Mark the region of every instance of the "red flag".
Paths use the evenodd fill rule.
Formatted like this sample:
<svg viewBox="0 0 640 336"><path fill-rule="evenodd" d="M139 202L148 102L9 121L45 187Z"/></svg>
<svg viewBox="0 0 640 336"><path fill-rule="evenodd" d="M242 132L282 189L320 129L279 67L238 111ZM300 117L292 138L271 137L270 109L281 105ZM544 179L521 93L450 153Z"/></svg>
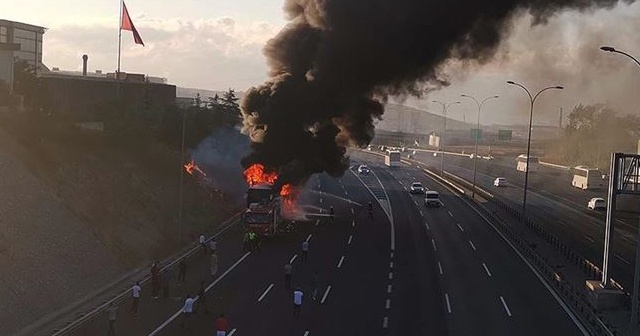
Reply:
<svg viewBox="0 0 640 336"><path fill-rule="evenodd" d="M145 46L141 38L130 17L127 8L123 1L123 3L122 20L120 29L132 31L135 43L138 44Z"/></svg>

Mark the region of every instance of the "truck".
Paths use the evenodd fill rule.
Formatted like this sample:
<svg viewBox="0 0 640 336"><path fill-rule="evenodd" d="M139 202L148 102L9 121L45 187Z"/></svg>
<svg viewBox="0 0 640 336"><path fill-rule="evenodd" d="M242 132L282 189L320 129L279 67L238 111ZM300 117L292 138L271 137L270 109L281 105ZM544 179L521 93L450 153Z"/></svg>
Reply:
<svg viewBox="0 0 640 336"><path fill-rule="evenodd" d="M387 151L387 152L385 156L385 164L390 167L399 167L401 163L401 153L398 151Z"/></svg>
<svg viewBox="0 0 640 336"><path fill-rule="evenodd" d="M281 198L275 191L273 185L266 183L250 186L246 193L247 207L243 215L245 229L252 231L261 237L270 237L276 235L280 226L283 222Z"/></svg>

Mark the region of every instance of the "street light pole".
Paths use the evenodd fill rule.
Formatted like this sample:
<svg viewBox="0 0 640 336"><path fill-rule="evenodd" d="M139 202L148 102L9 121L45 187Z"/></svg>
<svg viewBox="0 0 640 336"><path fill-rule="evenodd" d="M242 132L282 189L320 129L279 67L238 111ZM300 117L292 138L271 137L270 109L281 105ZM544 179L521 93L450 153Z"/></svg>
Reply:
<svg viewBox="0 0 640 336"><path fill-rule="evenodd" d="M524 85L512 81L508 81L507 84L515 85L523 89L528 95L530 99L530 113L528 134L526 163L525 174L524 189L522 209L522 217L524 221L526 214L526 204L528 185L528 180L530 155L531 139L532 127L532 123L534 104L536 100L542 92L552 89L556 89L560 90L565 88L561 86L550 86L545 88L541 90L533 97L531 93Z"/></svg>
<svg viewBox="0 0 640 336"><path fill-rule="evenodd" d="M636 257L634 273L634 286L632 295L631 320L632 325L636 325L638 322L638 315L640 308L640 244L636 244ZM605 239L603 269L603 281L605 284L608 280L608 267L609 251L611 248L611 235L614 231L614 220L608 216L605 234ZM618 50L610 46L602 46L600 49L604 51L616 53L623 55L631 59L640 67L640 61L631 55L623 51ZM639 224L637 238L640 239L640 226ZM611 209L611 211L615 211L615 207ZM610 204L608 208L612 205Z"/></svg>
<svg viewBox="0 0 640 336"><path fill-rule="evenodd" d="M481 109L485 102L491 99L496 99L500 97L496 95L484 98L481 103L474 97L465 94L461 94L461 97L471 98L477 105L478 110L477 115L477 124L475 140L474 168L473 176L473 180L472 197L476 196L475 195L476 189L476 174L477 170L478 152L478 145L480 133L480 125L479 123L480 119Z"/></svg>
<svg viewBox="0 0 640 336"><path fill-rule="evenodd" d="M450 103L444 103L439 101L433 100L432 102L442 105L443 109L444 122L443 131L440 145L442 154L441 161L441 176L443 176L444 170L444 142L446 130L447 112L448 108L452 105L462 103L458 101Z"/></svg>
<svg viewBox="0 0 640 336"><path fill-rule="evenodd" d="M183 190L184 170L184 166L185 162L184 158L185 154L185 140L186 118L186 110L181 108L182 112L182 129L181 152L180 174L179 191L179 204L178 235L178 248L182 247L181 246L182 240L182 231L183 209Z"/></svg>

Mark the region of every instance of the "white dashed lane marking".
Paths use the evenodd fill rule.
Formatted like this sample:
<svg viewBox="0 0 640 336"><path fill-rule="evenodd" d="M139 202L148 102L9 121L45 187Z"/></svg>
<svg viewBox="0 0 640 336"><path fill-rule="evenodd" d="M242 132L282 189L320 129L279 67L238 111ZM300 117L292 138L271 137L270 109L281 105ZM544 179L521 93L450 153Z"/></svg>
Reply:
<svg viewBox="0 0 640 336"><path fill-rule="evenodd" d="M482 263L482 265L486 272L489 277L493 276L491 274L491 273L485 263Z"/></svg>
<svg viewBox="0 0 640 336"><path fill-rule="evenodd" d="M445 297L447 308L448 313L451 314L452 312L451 305L449 297L447 293L445 293Z"/></svg>
<svg viewBox="0 0 640 336"><path fill-rule="evenodd" d="M512 315L511 312L504 299L501 295L500 298L500 299L506 312L509 317L513 316Z"/></svg>
<svg viewBox="0 0 640 336"><path fill-rule="evenodd" d="M449 217L454 217L454 216L451 211L448 211L448 214L451 216Z"/></svg>
<svg viewBox="0 0 640 336"><path fill-rule="evenodd" d="M464 230L460 224L458 223L457 225L461 232L464 232Z"/></svg>
<svg viewBox="0 0 640 336"><path fill-rule="evenodd" d="M438 266L440 275L443 275L443 269L441 263L442 262L438 262Z"/></svg>
<svg viewBox="0 0 640 336"><path fill-rule="evenodd" d="M472 241L469 241L469 242L470 245L475 252L476 248Z"/></svg>
<svg viewBox="0 0 640 336"><path fill-rule="evenodd" d="M295 260L297 258L297 254L296 254L290 259L289 264L292 264Z"/></svg>
<svg viewBox="0 0 640 336"><path fill-rule="evenodd" d="M342 265L344 260L345 256L342 256L339 261L338 266L337 264L337 268L341 268Z"/></svg>
<svg viewBox="0 0 640 336"><path fill-rule="evenodd" d="M258 302L260 302L265 298L269 291L273 288L274 284L272 283L267 287L260 297L259 296Z"/></svg>
<svg viewBox="0 0 640 336"><path fill-rule="evenodd" d="M432 239L431 242L432 242L432 246L435 252L436 251L437 253L437 249L436 244L434 239Z"/></svg>
<svg viewBox="0 0 640 336"><path fill-rule="evenodd" d="M353 235L350 235L348 240L347 244L350 245L352 241Z"/></svg>
<svg viewBox="0 0 640 336"><path fill-rule="evenodd" d="M320 303L323 304L327 298L328 295L331 289L331 285L329 285L325 291L325 292L322 298Z"/></svg>

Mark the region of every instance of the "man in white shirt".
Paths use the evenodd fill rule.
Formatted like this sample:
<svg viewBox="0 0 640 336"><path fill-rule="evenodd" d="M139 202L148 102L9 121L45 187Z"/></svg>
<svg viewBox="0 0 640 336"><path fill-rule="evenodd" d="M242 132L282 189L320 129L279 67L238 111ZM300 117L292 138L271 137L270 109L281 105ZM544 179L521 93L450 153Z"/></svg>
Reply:
<svg viewBox="0 0 640 336"><path fill-rule="evenodd" d="M131 310L134 314L136 317L138 314L138 309L140 296L141 292L141 288L139 282L136 282L134 286L132 288L132 294L133 302Z"/></svg>
<svg viewBox="0 0 640 336"><path fill-rule="evenodd" d="M303 300L303 295L304 295L300 287L297 287L293 294L294 312L294 317L298 317L300 314L301 307Z"/></svg>
<svg viewBox="0 0 640 336"><path fill-rule="evenodd" d="M185 300L184 307L183 305L182 312L182 321L180 324L181 327L185 327L190 330L190 326L188 325L188 321L193 312L194 300L191 296L192 295L188 294Z"/></svg>
<svg viewBox="0 0 640 336"><path fill-rule="evenodd" d="M207 250L206 243L206 239L204 235L200 235L199 239L199 243L202 248L202 249L205 254Z"/></svg>

